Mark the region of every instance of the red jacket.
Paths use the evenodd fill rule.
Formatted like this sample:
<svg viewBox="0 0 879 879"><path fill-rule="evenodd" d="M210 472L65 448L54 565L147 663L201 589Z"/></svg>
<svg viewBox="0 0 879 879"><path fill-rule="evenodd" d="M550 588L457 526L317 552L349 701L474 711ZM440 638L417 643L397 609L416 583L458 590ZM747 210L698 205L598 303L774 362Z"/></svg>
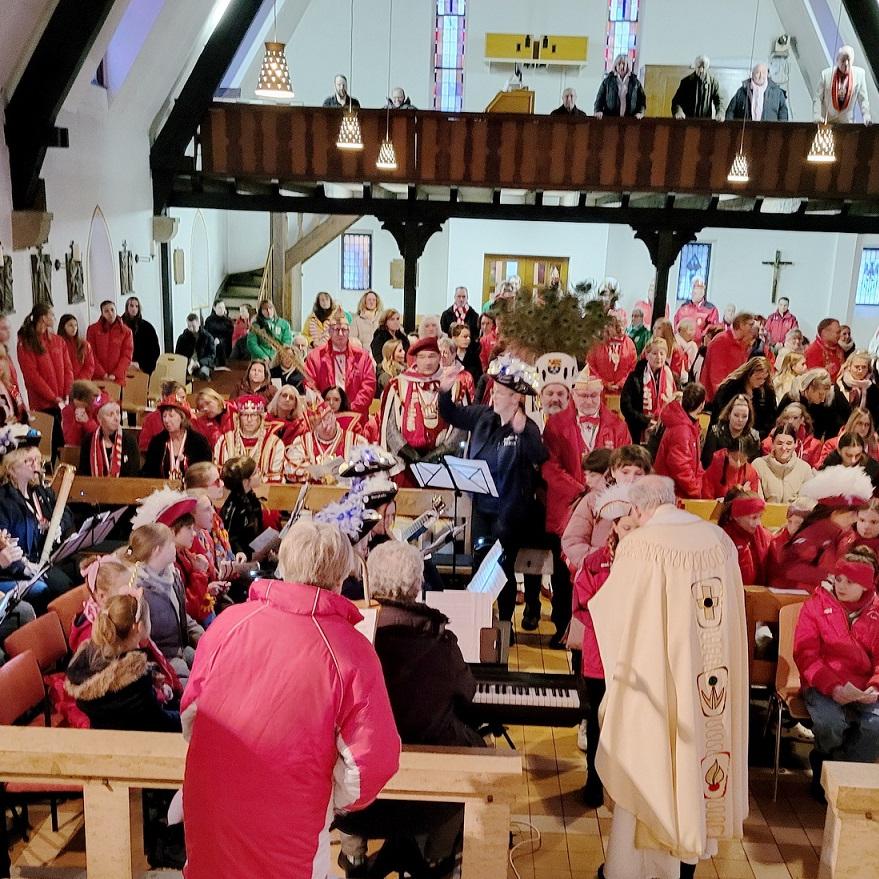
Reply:
<svg viewBox="0 0 879 879"><path fill-rule="evenodd" d="M673 400L660 412L660 421L664 427L654 463L654 472L674 479L676 495L681 498L692 499L701 497L703 472L700 461L700 426L697 420L693 420L683 409L679 401Z"/></svg>
<svg viewBox="0 0 879 879"><path fill-rule="evenodd" d="M349 345L347 349L345 375L345 388L352 410L366 416L375 393L376 385L375 367L368 352ZM306 380L308 385L321 393L327 389L336 385L335 365L331 342L327 342L309 352L305 362Z"/></svg>
<svg viewBox="0 0 879 879"><path fill-rule="evenodd" d="M699 381L705 386L708 402L712 400L719 386L728 375L747 361L750 347L735 338L731 328L717 335L708 345Z"/></svg>
<svg viewBox="0 0 879 879"><path fill-rule="evenodd" d="M542 466L542 476L547 485L546 524L547 530L561 536L565 530L575 499L584 493L585 485L582 463L585 447L577 421L576 407L571 402L566 409L548 417L543 435L543 443L550 457ZM617 448L631 443L630 433L624 421L615 413L601 405L599 412L599 424L594 448Z"/></svg>
<svg viewBox="0 0 879 879"><path fill-rule="evenodd" d="M752 535L734 521L730 519L722 528L732 540L736 547L743 585L767 585L767 566L773 534L760 524Z"/></svg>
<svg viewBox="0 0 879 879"><path fill-rule="evenodd" d="M635 367L639 356L633 342L628 336L624 335L619 338L607 340L593 347L586 360L590 367L602 380L606 392L619 393L628 375Z"/></svg>
<svg viewBox="0 0 879 879"><path fill-rule="evenodd" d="M44 354L39 354L19 342L17 348L18 360L28 394L30 409L39 411L59 406L58 399L64 400L70 395L73 379L73 371L65 344L61 337L53 333L46 333L41 340L44 350Z"/></svg>
<svg viewBox="0 0 879 879"><path fill-rule="evenodd" d="M72 367L74 380L90 380L93 378L95 369L95 360L91 344L87 340L85 343L85 349L82 363L78 359L76 340L68 337L62 337L66 346Z"/></svg>
<svg viewBox="0 0 879 879"><path fill-rule="evenodd" d="M701 304L697 304L690 300L682 304L675 314L674 321L674 328L677 329L681 321L685 318L692 320L695 326L695 341L701 345L702 339L708 326L721 324L721 320L716 306L704 299Z"/></svg>
<svg viewBox="0 0 879 879"><path fill-rule="evenodd" d="M846 533L828 518L820 520L802 528L792 536L780 549L774 569L770 574L771 586L779 588L804 589L813 592L832 570L845 544Z"/></svg>
<svg viewBox="0 0 879 879"><path fill-rule="evenodd" d="M98 429L98 423L90 413L86 421L77 421L76 416L76 407L72 401L62 408L61 413L62 429L65 445L72 446L81 446L86 439Z"/></svg>
<svg viewBox="0 0 879 879"><path fill-rule="evenodd" d="M773 346L783 345L787 333L794 329L798 328L798 319L789 311L783 316L776 310L767 318L764 326L768 343Z"/></svg>
<svg viewBox="0 0 879 879"><path fill-rule="evenodd" d="M400 742L375 648L353 627L362 616L349 600L328 590L297 583L260 580L251 585L249 602L229 607L214 620L201 639L181 704L185 730L191 725L190 743L186 758L183 801L187 852L186 879L212 879L229 874L231 864L246 864L249 875L272 877L311 877L326 874L329 847L328 826L334 810L355 811L369 804L398 769ZM279 815L296 816L281 832L266 832L277 825Z"/></svg>
<svg viewBox="0 0 879 879"><path fill-rule="evenodd" d="M574 580L573 614L584 626L582 650L581 676L591 678L604 679L604 671L593 623L588 607L588 603L604 584L609 576L612 562L610 548L606 545L593 551L584 559L581 567Z"/></svg>
<svg viewBox="0 0 879 879"><path fill-rule="evenodd" d="M139 450L144 455L148 449L151 440L164 429L161 410L156 409L146 415L143 421L138 442Z"/></svg>
<svg viewBox="0 0 879 879"><path fill-rule="evenodd" d="M750 463L739 469L734 467L728 463L728 449L720 449L714 453L709 467L703 472L701 497L707 499L719 499L724 497L733 487L740 486L758 494L760 490L760 482L758 474Z"/></svg>
<svg viewBox="0 0 879 879"><path fill-rule="evenodd" d="M94 379L105 379L112 374L116 383L125 386L126 374L132 360L133 350L133 337L131 331L118 316L111 325L102 317L87 328L87 339L93 348L95 364Z"/></svg>
<svg viewBox="0 0 879 879"><path fill-rule="evenodd" d="M800 612L794 638L794 658L804 686L813 688L830 697L834 688L849 682L861 689L871 686L879 687L879 604L876 599L850 624L846 610L832 592L822 587L816 589L804 603Z"/></svg>
<svg viewBox="0 0 879 879"><path fill-rule="evenodd" d="M845 354L839 345L827 346L822 342L820 338L816 338L805 350L805 363L808 368L825 368L830 374L831 382L836 383L842 369L843 364L846 358Z"/></svg>
<svg viewBox="0 0 879 879"><path fill-rule="evenodd" d="M191 427L207 439L210 447L213 450L222 434L234 428L233 415L236 403L229 401L223 411L216 419L199 416L192 419ZM150 434L147 440L147 446L154 435L163 429L163 424L160 415L157 421L150 425ZM141 433L145 431L146 423L152 416L152 414L144 420Z"/></svg>

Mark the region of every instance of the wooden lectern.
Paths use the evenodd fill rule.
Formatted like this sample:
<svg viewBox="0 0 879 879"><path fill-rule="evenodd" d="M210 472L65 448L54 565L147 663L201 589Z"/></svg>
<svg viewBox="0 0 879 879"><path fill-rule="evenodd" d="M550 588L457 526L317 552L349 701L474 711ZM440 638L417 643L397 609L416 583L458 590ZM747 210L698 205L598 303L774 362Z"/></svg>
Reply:
<svg viewBox="0 0 879 879"><path fill-rule="evenodd" d="M486 112L495 113L512 113L533 114L535 93L530 89L518 89L510 91L499 91L486 108Z"/></svg>

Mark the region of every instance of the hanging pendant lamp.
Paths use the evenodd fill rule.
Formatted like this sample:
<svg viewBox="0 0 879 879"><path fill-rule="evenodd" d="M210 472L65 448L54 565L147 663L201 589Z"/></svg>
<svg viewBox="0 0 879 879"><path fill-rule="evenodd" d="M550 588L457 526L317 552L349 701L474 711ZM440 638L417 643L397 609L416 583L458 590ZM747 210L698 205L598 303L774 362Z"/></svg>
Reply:
<svg viewBox="0 0 879 879"><path fill-rule="evenodd" d="M745 183L749 181L749 169L747 157L743 152L738 152L733 162L727 177L728 181L734 183Z"/></svg>
<svg viewBox="0 0 879 879"><path fill-rule="evenodd" d="M284 43L277 41L276 4L273 4L274 16L274 40L265 42L265 56L261 67L257 86L255 90L255 96L264 98L290 100L295 96L292 87L285 51L286 47Z"/></svg>
<svg viewBox="0 0 879 879"><path fill-rule="evenodd" d="M824 123L819 125L808 154L807 161L812 163L827 164L832 163L836 161L835 147L835 141L832 127L828 124Z"/></svg>
<svg viewBox="0 0 879 879"><path fill-rule="evenodd" d="M354 151L363 149L363 144L360 125L357 110L353 105L349 83L348 106L344 113L336 144L338 149ZM350 9L350 41L349 76L353 84L353 38L354 24L353 20L354 8L354 0L351 0Z"/></svg>
<svg viewBox="0 0 879 879"><path fill-rule="evenodd" d="M397 164L395 150L389 131L391 80L392 21L393 9L393 0L389 0L388 37L388 74L387 78L388 104L386 111L386 134L381 144L376 163L377 169L382 170L392 171L397 169Z"/></svg>
<svg viewBox="0 0 879 879"><path fill-rule="evenodd" d="M727 177L729 183L747 183L749 179L749 162L744 150L744 141L748 109L747 104L748 98L746 89L746 105L742 120L742 129L739 149L734 159ZM749 71L753 76L754 55L759 18L760 0L757 0L756 5Z"/></svg>

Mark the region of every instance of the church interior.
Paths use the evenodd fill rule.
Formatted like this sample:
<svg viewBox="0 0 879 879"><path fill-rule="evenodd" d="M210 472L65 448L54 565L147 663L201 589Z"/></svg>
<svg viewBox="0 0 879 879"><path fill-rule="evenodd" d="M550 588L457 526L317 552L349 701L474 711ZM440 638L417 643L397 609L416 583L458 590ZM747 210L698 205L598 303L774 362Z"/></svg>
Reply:
<svg viewBox="0 0 879 879"><path fill-rule="evenodd" d="M0 26L0 310L14 333L39 301L86 327L136 297L165 357L195 316L202 325L221 301L233 320L268 301L305 345L321 290L350 318L357 315L367 290L400 315L404 334L448 310L462 286L477 314L488 310L508 278L538 298L555 277L561 287L596 293L611 281L623 327L647 304L656 318L694 304L697 285L731 332L733 314L768 315L785 299L806 340L819 337L828 316L849 329L853 347L879 357L879 135L867 111L879 107L879 0L506 0L3 0ZM178 789L186 748L182 742L127 753L105 730L36 730L0 704L0 808L9 860L0 851L0 876L109 878L187 875L168 865L150 870L136 836L151 803L140 788ZM612 810L583 804L584 757L576 713L557 724L511 705L490 737L502 757L432 768L428 755L405 749L389 797L464 802L463 872L431 875L528 879L587 879L607 861ZM726 839L694 868L701 879L842 879L879 875L879 767L844 763L816 801L811 775L809 714L789 685L792 645L782 638L773 652L749 654L748 813L742 838ZM558 647L546 590L535 626L522 625L532 607L517 604L506 666L527 690L543 673L572 683L579 655ZM815 94L842 47L851 47L866 95L845 123L831 125ZM701 61L719 86L719 101L700 119L675 117L676 88ZM647 96L637 115L596 111L619 56L627 60ZM88 479L73 499L97 513L118 506L137 480L110 472L104 485ZM785 596L745 581L749 630L784 619ZM784 102L784 117L755 119L749 82L758 64ZM205 388L230 396L228 373L206 371L183 380L193 408ZM416 503L410 481L397 497L397 517L414 519L433 502L428 489ZM327 876L380 875L344 871L339 830L331 832ZM267 486L285 515L295 507L294 485ZM701 518L711 517L715 494L685 502ZM23 812L15 799L23 785L42 793ZM163 396L144 378L143 411ZM12 336L8 354L34 398ZM732 116L738 93L747 109ZM446 490L450 509L462 493Z"/></svg>

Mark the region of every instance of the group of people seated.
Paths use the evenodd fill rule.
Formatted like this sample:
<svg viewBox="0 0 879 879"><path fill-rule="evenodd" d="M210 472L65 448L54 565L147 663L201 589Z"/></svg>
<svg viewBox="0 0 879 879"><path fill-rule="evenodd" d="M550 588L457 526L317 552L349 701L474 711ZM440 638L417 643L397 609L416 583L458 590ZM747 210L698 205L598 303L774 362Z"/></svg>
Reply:
<svg viewBox="0 0 879 879"><path fill-rule="evenodd" d="M314 747L329 728L360 743L340 756L348 773L379 767L356 804L365 807L396 767L397 743L483 745L471 704L476 686L443 616L415 600L423 589L450 586L394 528L394 500L399 488L418 484L412 466L454 454L485 462L498 494L473 495L471 528L475 566L498 540L505 581L497 602L500 620L512 620L517 601L524 602L520 631L535 631L542 615L540 576L527 573L519 596L514 562L520 549L539 548L552 555L550 648L570 649L583 685L584 805L595 809L604 797L596 762L604 671L589 605L609 577L618 544L639 527L639 488L650 473L667 477L676 499L714 498L716 523L728 536L744 583L805 591L795 650L814 727L816 781L822 759L875 759L879 752L875 707L879 693L879 504L876 371L873 357L854 343L843 349L839 320L823 319L809 345L784 299L766 320L744 312L722 319L697 278L690 300L650 326L650 301L637 304L630 324L617 304L620 284L609 278L598 291L607 324L601 341L581 356L549 351L534 359L504 332L504 317L517 301L502 282L486 314L478 315L461 286L443 315L426 318L412 340L373 290L363 295L353 319L321 292L297 347L289 324L265 302L241 339L258 354L229 398L206 387L191 410L184 385L169 382L136 441L122 428L120 407L85 376L41 400L55 405L67 444L79 446L79 473L108 478L144 474L176 484L141 499L123 544L54 566L39 565L44 550L76 528L69 506L55 523L56 494L43 483L44 463L38 448L26 444L5 454L0 492L0 589L16 598L0 605L0 643L71 588L85 582L88 597L67 635L73 655L55 705L67 725L194 732L238 694L230 680L246 688L259 657L227 655L220 649L231 632L250 624L253 601L274 609L260 622L279 637L299 614L326 616L327 637L370 687L383 677L389 700L370 700L373 719L316 712ZM341 861L351 876L405 861L414 872L453 868L460 845L460 809L393 809L385 803L338 821L343 841ZM342 484L348 490L341 502L283 529L278 512L265 509L253 489L283 480ZM240 743L226 740L208 720L187 770L187 784L212 802L224 798L212 746L232 761ZM234 848L241 828L222 833L192 809L186 825L192 875L207 875L230 850L207 842L226 835ZM344 633L357 612L332 593L379 600L375 662ZM19 346L40 344L49 364L72 365L48 312L27 318ZM760 522L767 503L787 504L787 524L774 535ZM27 419L17 382L3 377L11 417ZM366 839L394 837L382 859L367 855ZM276 576L311 590L286 597L270 585ZM303 699L316 700L317 679L302 665ZM255 551L254 542L271 526L284 535ZM271 721L280 731L287 715L279 710Z"/></svg>

